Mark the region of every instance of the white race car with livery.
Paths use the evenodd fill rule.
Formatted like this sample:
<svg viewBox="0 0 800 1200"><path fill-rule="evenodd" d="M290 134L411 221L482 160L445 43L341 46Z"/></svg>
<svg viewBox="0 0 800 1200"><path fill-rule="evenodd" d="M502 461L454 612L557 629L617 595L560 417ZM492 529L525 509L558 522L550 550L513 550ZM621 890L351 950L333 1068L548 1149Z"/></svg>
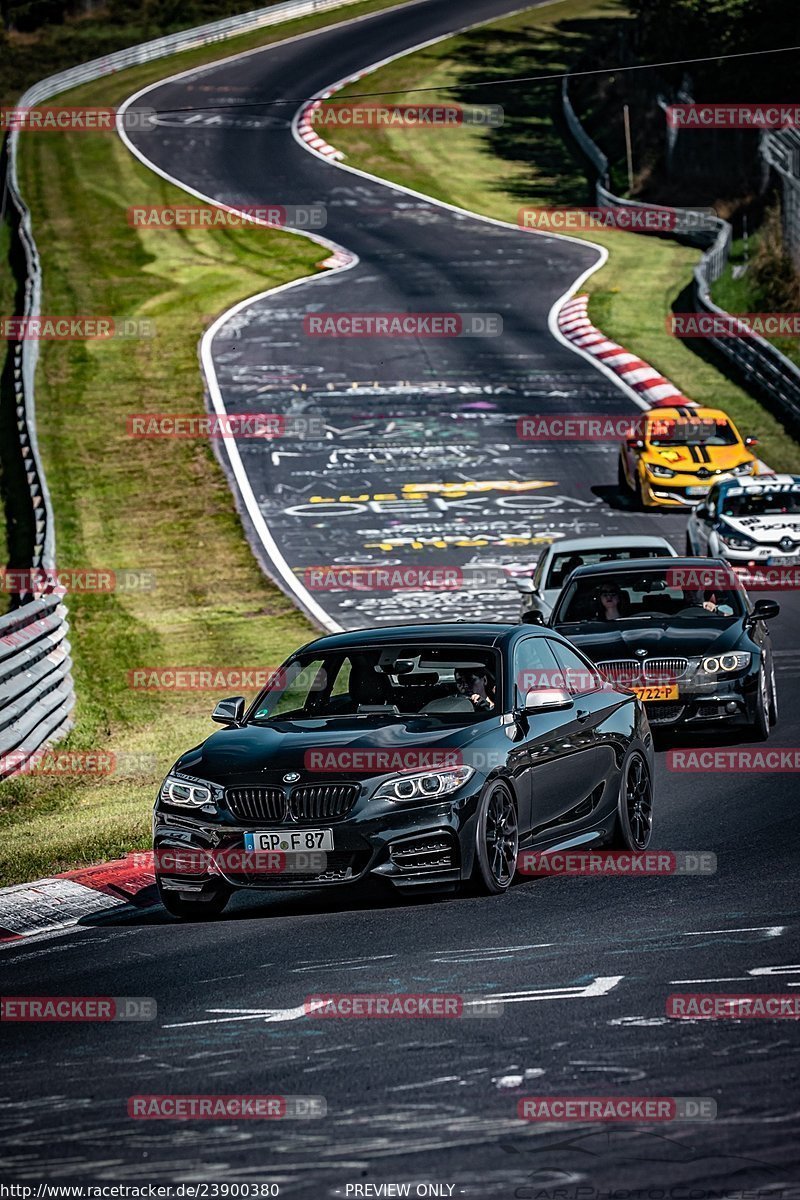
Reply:
<svg viewBox="0 0 800 1200"><path fill-rule="evenodd" d="M727 479L716 484L710 489L707 499L692 512L687 523L686 553L703 556L721 557L745 569L767 566L800 566L800 475L770 474L747 478Z"/></svg>

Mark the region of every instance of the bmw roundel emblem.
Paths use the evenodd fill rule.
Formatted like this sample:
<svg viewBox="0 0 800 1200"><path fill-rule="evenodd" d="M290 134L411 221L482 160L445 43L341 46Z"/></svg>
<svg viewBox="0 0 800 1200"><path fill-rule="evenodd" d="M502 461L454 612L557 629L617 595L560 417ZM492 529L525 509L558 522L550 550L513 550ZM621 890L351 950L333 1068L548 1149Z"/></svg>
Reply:
<svg viewBox="0 0 800 1200"><path fill-rule="evenodd" d="M293 771L288 773L283 776L283 781L287 783L293 783L299 781L300 777L299 773Z"/></svg>

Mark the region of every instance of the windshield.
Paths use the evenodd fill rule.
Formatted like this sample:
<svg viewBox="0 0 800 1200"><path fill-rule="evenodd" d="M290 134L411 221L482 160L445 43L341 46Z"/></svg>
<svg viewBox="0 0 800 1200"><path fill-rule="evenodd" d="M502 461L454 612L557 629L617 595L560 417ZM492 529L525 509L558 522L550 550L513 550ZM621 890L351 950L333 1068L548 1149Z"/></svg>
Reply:
<svg viewBox="0 0 800 1200"><path fill-rule="evenodd" d="M723 498L720 510L721 515L735 518L764 516L769 515L800 514L800 484L791 485L785 490L747 493L742 490L739 494L728 492Z"/></svg>
<svg viewBox="0 0 800 1200"><path fill-rule="evenodd" d="M652 446L659 447L698 445L712 446L726 446L735 445L739 442L736 433L727 421L702 418L691 419L658 418L651 421L648 427L648 440Z"/></svg>
<svg viewBox="0 0 800 1200"><path fill-rule="evenodd" d="M702 585L708 581L702 569L663 567L646 571L597 574L578 579L568 586L555 615L556 623L596 622L601 623L663 621L665 617L701 621L742 616L745 610L741 591L734 586L710 588Z"/></svg>
<svg viewBox="0 0 800 1200"><path fill-rule="evenodd" d="M354 646L352 650L300 655L277 672L255 704L250 720L257 724L288 720L339 719L353 721L381 721L412 717L424 717L450 724L463 724L486 718L496 712L499 660L495 651L464 645L414 645L367 648Z"/></svg>
<svg viewBox="0 0 800 1200"><path fill-rule="evenodd" d="M602 562L620 561L635 558L648 558L663 557L670 554L666 547L648 547L644 548L616 549L610 552L601 550L557 553L552 558L546 588L561 588L576 567L586 565L596 565Z"/></svg>

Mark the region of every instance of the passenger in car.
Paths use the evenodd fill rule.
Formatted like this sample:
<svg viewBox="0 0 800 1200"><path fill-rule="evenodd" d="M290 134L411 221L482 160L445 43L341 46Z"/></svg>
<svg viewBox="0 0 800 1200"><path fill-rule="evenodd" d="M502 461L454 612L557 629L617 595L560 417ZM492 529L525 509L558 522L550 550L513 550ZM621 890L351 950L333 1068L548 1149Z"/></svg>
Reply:
<svg viewBox="0 0 800 1200"><path fill-rule="evenodd" d="M493 711L495 706L495 695L494 682L488 671L484 669L468 668L456 668L454 672L456 688L459 694L468 698L476 711Z"/></svg>

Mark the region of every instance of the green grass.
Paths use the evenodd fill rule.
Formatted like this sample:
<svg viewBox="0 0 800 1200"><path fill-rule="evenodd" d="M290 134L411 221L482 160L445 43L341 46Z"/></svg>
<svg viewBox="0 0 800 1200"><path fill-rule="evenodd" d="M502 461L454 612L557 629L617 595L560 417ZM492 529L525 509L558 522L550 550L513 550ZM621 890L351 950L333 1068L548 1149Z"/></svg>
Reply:
<svg viewBox="0 0 800 1200"><path fill-rule="evenodd" d="M329 140L346 152L348 163L462 207L515 223L521 206L571 206L592 203L584 166L561 124L558 83L504 84L476 91L469 89L470 82L572 70L580 63L595 66L590 48L626 15L618 0L567 0L458 36L390 64L335 96L338 102L357 92L390 92L392 103L479 102L503 104L506 122L496 130L468 124L448 129L357 128L335 130ZM609 263L591 277L583 289L590 294L590 317L605 334L639 354L699 403L725 408L744 431L758 435L763 458L777 469L800 471L800 446L756 400L724 374L710 357L702 357L665 331L668 313L689 282L700 252L671 241L605 229L580 235L609 248ZM421 87L438 89L421 97L413 89Z"/></svg>
<svg viewBox="0 0 800 1200"><path fill-rule="evenodd" d="M732 244L728 264L722 276L712 285L711 294L715 303L730 313L745 313L781 311L795 311L797 307L796 301L786 305L776 304L774 294L769 294L760 284L753 266L753 260L758 254L763 231L757 231L749 239L746 251L743 239L736 239ZM767 338L779 351L791 359L795 364L800 365L800 338ZM746 267L744 271L735 278L733 270L738 267Z"/></svg>
<svg viewBox="0 0 800 1200"><path fill-rule="evenodd" d="M229 488L208 443L197 441L132 440L126 436L125 416L136 411L204 412L197 345L210 316L261 290L314 272L325 250L298 236L257 228L210 232L133 230L126 222L127 203L168 204L187 198L138 162L114 135L74 134L22 135L20 185L29 205L44 270L43 312L109 314L154 320L158 336L140 340L42 344L37 383L37 421L41 451L56 515L57 558L61 567L135 568L154 572L157 585L152 591L70 596L69 611L77 693L76 726L65 747L155 755L158 767L124 775L64 778L16 776L0 789L0 882L18 882L147 847L153 791L175 756L213 731L208 715L217 697L209 693L145 693L129 689L126 672L137 666L205 665L254 667L275 664L316 632L287 599L264 579L245 540ZM59 98L62 104L115 104L145 84L178 69L234 51L227 42L98 81ZM286 27L236 41L259 45L286 35ZM347 9L347 16L386 5L374 3ZM291 33L312 22L292 22Z"/></svg>

